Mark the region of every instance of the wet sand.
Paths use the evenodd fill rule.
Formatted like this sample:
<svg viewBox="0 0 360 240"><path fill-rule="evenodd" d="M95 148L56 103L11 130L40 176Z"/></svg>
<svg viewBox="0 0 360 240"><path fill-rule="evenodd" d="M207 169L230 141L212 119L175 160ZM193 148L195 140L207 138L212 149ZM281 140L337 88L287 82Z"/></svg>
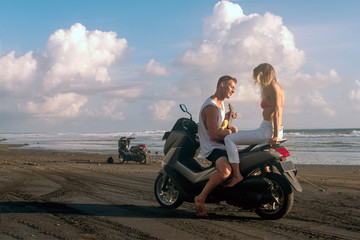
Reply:
<svg viewBox="0 0 360 240"><path fill-rule="evenodd" d="M360 239L360 166L300 165L296 165L298 172L298 178L304 190L302 193L295 192L295 201L291 212L282 219L273 221L263 220L254 213L221 203L221 204L206 204L209 219L199 219L195 217L193 204L185 203L175 210L167 210L160 207L155 198L153 188L157 173L160 169L161 157L152 156L149 164L143 165L133 162L122 164L107 164L106 159L112 155L11 149L5 144L0 144L0 239L309 239Z"/></svg>

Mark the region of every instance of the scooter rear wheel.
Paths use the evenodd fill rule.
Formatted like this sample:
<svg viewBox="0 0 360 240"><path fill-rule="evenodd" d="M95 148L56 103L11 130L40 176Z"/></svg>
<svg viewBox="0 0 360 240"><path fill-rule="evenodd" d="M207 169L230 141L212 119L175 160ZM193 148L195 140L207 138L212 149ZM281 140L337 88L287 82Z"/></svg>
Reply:
<svg viewBox="0 0 360 240"><path fill-rule="evenodd" d="M274 201L263 205L255 210L256 214L265 219L270 220L274 220L279 219L289 213L293 205L294 199L294 194L291 187L285 178L277 173L269 172L263 176L273 183L272 194L273 198L274 196Z"/></svg>
<svg viewBox="0 0 360 240"><path fill-rule="evenodd" d="M183 202L182 198L180 196L179 192L176 188L176 186L172 183L171 179L167 179L167 181L164 181L164 176L163 174L159 174L156 179L154 187L154 190L156 199L161 206L168 209L174 209L179 207Z"/></svg>
<svg viewBox="0 0 360 240"><path fill-rule="evenodd" d="M140 154L140 158L139 156L140 160L139 163L142 164L147 164L148 160L148 155L145 153Z"/></svg>

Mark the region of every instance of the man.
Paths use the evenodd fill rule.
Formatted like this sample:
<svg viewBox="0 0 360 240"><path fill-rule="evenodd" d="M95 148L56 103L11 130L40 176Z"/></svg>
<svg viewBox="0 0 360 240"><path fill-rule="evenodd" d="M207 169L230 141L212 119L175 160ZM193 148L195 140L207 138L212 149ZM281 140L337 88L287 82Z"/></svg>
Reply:
<svg viewBox="0 0 360 240"><path fill-rule="evenodd" d="M210 178L202 191L194 200L195 203L196 215L200 217L206 217L207 215L205 208L205 202L208 195L214 188L230 176L232 169L228 161L226 150L223 141L226 136L234 132L237 132L237 128L231 126L225 129L221 129L222 122L226 119L229 119L230 111L226 115L224 101L226 98L230 98L235 91L237 81L235 78L225 75L218 80L216 93L206 100L201 108L199 116L199 132L198 130L201 148L201 154L214 163L217 170ZM237 113L235 113L233 117L237 118Z"/></svg>

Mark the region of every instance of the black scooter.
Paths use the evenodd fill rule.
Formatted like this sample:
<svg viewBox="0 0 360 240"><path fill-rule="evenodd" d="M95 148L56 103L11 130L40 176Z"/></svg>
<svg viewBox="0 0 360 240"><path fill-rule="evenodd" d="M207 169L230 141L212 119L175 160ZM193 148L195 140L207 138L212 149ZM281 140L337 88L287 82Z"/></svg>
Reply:
<svg viewBox="0 0 360 240"><path fill-rule="evenodd" d="M118 142L118 148L119 156L118 154L119 162L120 164L124 163L126 160L126 162L131 161L139 162L141 164L147 164L149 159L149 153L146 148L145 144L138 144L134 146L133 146L129 149L130 144L131 140L135 139L136 134L133 134L129 137L121 137ZM113 163L113 159L109 157L108 162L109 163Z"/></svg>
<svg viewBox="0 0 360 240"><path fill-rule="evenodd" d="M296 177L297 170L291 161L286 161L286 157L290 155L286 148L279 145L287 140L283 140L277 145L272 147L266 143L258 145L251 145L244 149L239 149L241 174L245 177L244 180L233 187L225 187L226 182L222 183L211 192L206 200L207 203L218 203L224 200L228 204L246 209L253 210L257 214L264 219L279 219L289 213L292 207L294 200L294 194L292 188L302 193L302 188ZM187 110L185 105L181 104L180 106L182 110L190 115L190 119L186 118L182 118L178 119L171 131L164 134L163 140L166 140L164 147L164 152L165 156L162 162L162 168L159 172L154 185L155 196L158 202L162 207L171 209L179 207L184 201L189 202L194 202L194 197L200 193L211 176L216 170L215 166L204 167L200 164L195 156L200 145L197 135L198 127Z"/></svg>

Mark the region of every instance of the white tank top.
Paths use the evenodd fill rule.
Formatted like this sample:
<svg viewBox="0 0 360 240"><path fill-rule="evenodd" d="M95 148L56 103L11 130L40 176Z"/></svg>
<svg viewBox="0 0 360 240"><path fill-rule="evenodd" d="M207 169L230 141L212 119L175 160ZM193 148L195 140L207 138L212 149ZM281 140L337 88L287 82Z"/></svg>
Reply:
<svg viewBox="0 0 360 240"><path fill-rule="evenodd" d="M199 116L198 134L200 142L201 148L201 154L205 157L209 156L213 149L224 149L225 151L225 145L222 143L218 141L212 141L210 138L208 131L205 127L201 114L204 108L209 105L212 105L217 107L219 111L218 112L219 116L218 117L218 128L220 128L224 119L225 119L225 110L224 101L223 104L222 109L217 106L213 99L209 98L204 102L204 103L201 108Z"/></svg>

